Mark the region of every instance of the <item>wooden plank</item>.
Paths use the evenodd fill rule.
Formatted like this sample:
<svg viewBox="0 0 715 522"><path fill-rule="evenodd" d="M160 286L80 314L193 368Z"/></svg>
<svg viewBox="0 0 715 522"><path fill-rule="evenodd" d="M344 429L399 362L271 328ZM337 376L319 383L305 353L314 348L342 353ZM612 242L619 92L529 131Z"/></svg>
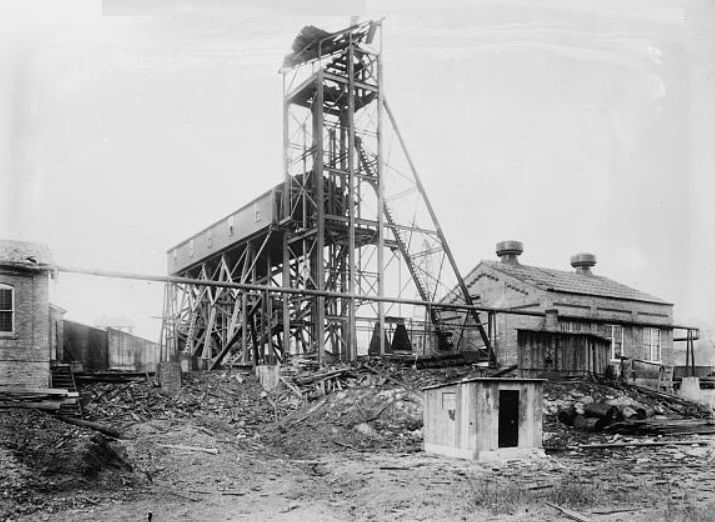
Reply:
<svg viewBox="0 0 715 522"><path fill-rule="evenodd" d="M53 388L30 387L16 386L4 386L0 385L0 394L8 393L9 394L19 393L26 394L53 395L68 396L69 392L67 389Z"/></svg>
<svg viewBox="0 0 715 522"><path fill-rule="evenodd" d="M121 438L121 433L115 429L100 423L64 416L57 416L56 418L66 423L99 431L104 434L116 438Z"/></svg>
<svg viewBox="0 0 715 522"><path fill-rule="evenodd" d="M209 448L190 446L181 445L165 444L160 444L161 447L189 451L201 452L208 453L216 456L219 452L219 450L215 448Z"/></svg>
<svg viewBox="0 0 715 522"><path fill-rule="evenodd" d="M590 522L590 519L583 515L577 512L560 506L549 502L544 502L548 505L556 509L561 512L561 514L570 519L575 520L579 522Z"/></svg>
<svg viewBox="0 0 715 522"><path fill-rule="evenodd" d="M61 403L56 401L0 401L0 409L11 408L38 409L52 411L59 410Z"/></svg>
<svg viewBox="0 0 715 522"><path fill-rule="evenodd" d="M630 442L618 443L590 444L575 446L579 449L607 449L629 447L659 447L673 445L709 445L711 441L703 440L689 441L662 441Z"/></svg>
<svg viewBox="0 0 715 522"><path fill-rule="evenodd" d="M302 392L293 384L287 379L284 377L279 377L280 381L282 382L292 391L302 400L303 398Z"/></svg>

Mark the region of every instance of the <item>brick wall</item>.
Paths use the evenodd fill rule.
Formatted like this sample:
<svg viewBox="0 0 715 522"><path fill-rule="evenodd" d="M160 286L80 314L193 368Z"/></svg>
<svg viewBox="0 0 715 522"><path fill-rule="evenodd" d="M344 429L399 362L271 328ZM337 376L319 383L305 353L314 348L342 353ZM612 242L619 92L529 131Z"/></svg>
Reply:
<svg viewBox="0 0 715 522"><path fill-rule="evenodd" d="M662 360L663 364L673 364L673 333L672 329L673 305L650 303L592 296L552 292L526 284L485 264L480 264L471 275L470 294L479 296L477 303L488 307L511 308L542 312L551 308L557 309L562 323L564 315L583 318L584 331L610 338L612 334L606 324L591 323L587 320L591 318L652 323L662 325L660 329ZM493 343L500 365L518 364L517 339L517 329L542 329L545 318L513 315L499 314L496 320ZM647 360L651 357L643 343L643 326L623 326L624 355ZM470 339L474 341L474 333L470 333Z"/></svg>
<svg viewBox="0 0 715 522"><path fill-rule="evenodd" d="M15 298L14 333L0 333L0 385L23 385L33 387L49 387L50 381L49 306L48 297L49 277L46 272L23 271L0 267L0 284L13 286Z"/></svg>
<svg viewBox="0 0 715 522"><path fill-rule="evenodd" d="M543 311L544 293L511 277L505 276L483 264L475 269L473 283L469 286L470 293L479 295L478 304L491 307L504 308L518 307L525 310L534 311ZM517 329L539 329L543 327L544 319L539 317L499 314L496 318L495 331L493 335L492 344L500 364L509 365L518 363L517 340ZM471 332L470 336L474 339L476 332Z"/></svg>

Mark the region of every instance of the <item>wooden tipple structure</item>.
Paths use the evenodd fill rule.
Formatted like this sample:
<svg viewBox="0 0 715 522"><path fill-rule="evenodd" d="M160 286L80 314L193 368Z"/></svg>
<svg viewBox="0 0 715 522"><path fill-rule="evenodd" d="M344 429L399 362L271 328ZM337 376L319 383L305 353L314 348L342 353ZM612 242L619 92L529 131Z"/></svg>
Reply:
<svg viewBox="0 0 715 522"><path fill-rule="evenodd" d="M359 354L404 351L426 354L438 351L472 350L487 358L491 353L488 335L467 292L423 186L412 163L382 89L381 22L367 21L331 34L309 25L300 32L281 70L284 88L284 180L261 196L168 251L168 273L178 281L167 284L162 339L165 360L174 359L183 351L213 369L227 360L269 364L282 361L289 354L315 356L318 362L355 359ZM459 292L461 304L446 304L449 293ZM463 335L468 323L479 335Z"/></svg>

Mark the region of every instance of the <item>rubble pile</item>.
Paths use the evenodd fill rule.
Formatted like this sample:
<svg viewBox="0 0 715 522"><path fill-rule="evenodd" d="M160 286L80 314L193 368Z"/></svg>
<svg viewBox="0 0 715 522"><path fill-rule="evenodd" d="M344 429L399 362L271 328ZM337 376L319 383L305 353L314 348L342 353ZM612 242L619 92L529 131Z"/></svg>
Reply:
<svg viewBox="0 0 715 522"><path fill-rule="evenodd" d="M697 404L662 393L630 386L602 385L582 381L577 383L546 383L544 397L544 420L545 446L549 449L562 449L598 439L597 432L602 432L604 437L615 434L626 435L674 436L715 433L715 425L712 419L706 418L710 411Z"/></svg>
<svg viewBox="0 0 715 522"><path fill-rule="evenodd" d="M194 372L185 375L179 393L172 395L163 394L160 389L145 381L122 383L96 383L83 385L80 390L86 419L110 421L121 429L125 429L134 424L153 420L204 419L209 423L213 420L229 426L237 434L251 434L262 425L275 421L278 416L296 407L293 401L274 401L264 392L253 376L229 371L219 372Z"/></svg>
<svg viewBox="0 0 715 522"><path fill-rule="evenodd" d="M374 385L340 391L328 395L305 409L291 414L268 429L261 439L290 456L297 457L307 456L325 449L331 450L346 448L361 451L388 449L407 451L418 451L422 440L422 408L421 395L400 387L390 387L378 389Z"/></svg>
<svg viewBox="0 0 715 522"><path fill-rule="evenodd" d="M416 363L408 364L402 360L394 361L373 358L350 364L333 365L318 371L316 364L309 361L296 360L290 365L282 366L281 373L283 382L296 394L307 400L314 400L328 393L354 387L375 386L398 386L415 392L426 386L455 381L471 377L485 376L487 370L466 364L456 366L421 369Z"/></svg>
<svg viewBox="0 0 715 522"><path fill-rule="evenodd" d="M77 392L71 392L65 389L32 388L24 387L0 386L0 409L13 408L23 408L38 409L57 412L61 410L63 405L68 405L73 406L77 404L78 398Z"/></svg>
<svg viewBox="0 0 715 522"><path fill-rule="evenodd" d="M119 449L101 434L89 429L70 425L48 414L37 410L19 409L7 409L0 414L0 461L2 465L0 476L0 520L4 519L14 513L28 513L43 508L42 501L38 501L37 495L89 488L100 483L111 488L132 483L131 466L126 462ZM101 473L107 469L111 473Z"/></svg>

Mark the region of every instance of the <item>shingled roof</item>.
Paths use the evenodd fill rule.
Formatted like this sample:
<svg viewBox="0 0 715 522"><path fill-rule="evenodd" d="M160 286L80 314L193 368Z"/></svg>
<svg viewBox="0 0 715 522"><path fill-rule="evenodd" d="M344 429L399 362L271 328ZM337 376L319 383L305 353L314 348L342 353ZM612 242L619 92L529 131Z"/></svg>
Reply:
<svg viewBox="0 0 715 522"><path fill-rule="evenodd" d="M48 247L42 244L29 242L10 240L0 240L0 266L5 266L39 271L46 270L52 270L54 265L54 261L51 253Z"/></svg>
<svg viewBox="0 0 715 522"><path fill-rule="evenodd" d="M663 304L672 304L663 300L612 280L605 277L591 274L581 274L573 272L518 264L505 263L498 261L482 261L482 263L492 268L515 278L527 284L535 286L543 290L564 293L578 294ZM465 278L465 282L468 287L475 283L476 268Z"/></svg>

